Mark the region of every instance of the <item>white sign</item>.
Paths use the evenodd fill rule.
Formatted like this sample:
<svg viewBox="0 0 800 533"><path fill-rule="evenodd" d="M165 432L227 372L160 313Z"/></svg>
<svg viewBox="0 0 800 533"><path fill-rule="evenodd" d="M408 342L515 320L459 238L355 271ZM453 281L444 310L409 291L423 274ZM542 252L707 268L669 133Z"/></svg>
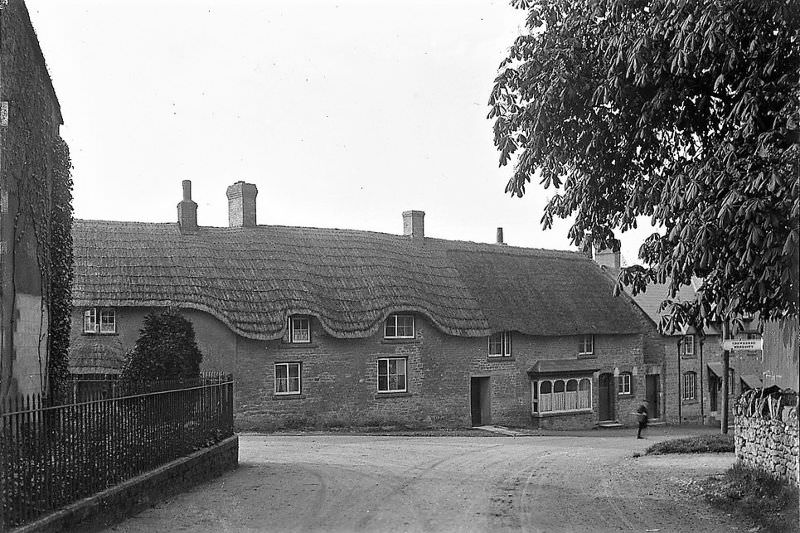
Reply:
<svg viewBox="0 0 800 533"><path fill-rule="evenodd" d="M727 339L723 341L723 350L742 351L747 351L762 350L762 339Z"/></svg>

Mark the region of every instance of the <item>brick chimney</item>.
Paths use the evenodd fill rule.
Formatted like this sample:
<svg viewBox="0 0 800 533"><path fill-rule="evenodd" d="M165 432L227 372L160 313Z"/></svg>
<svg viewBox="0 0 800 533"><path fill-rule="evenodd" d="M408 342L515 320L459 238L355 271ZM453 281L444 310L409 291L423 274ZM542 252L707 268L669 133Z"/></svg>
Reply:
<svg viewBox="0 0 800 533"><path fill-rule="evenodd" d="M503 245L507 244L504 241L503 229L502 227L498 227L496 231L496 244Z"/></svg>
<svg viewBox="0 0 800 533"><path fill-rule="evenodd" d="M614 270L619 270L621 266L620 241L615 239L609 243L609 247L601 251L596 243L594 246L593 260L599 265Z"/></svg>
<svg viewBox="0 0 800 533"><path fill-rule="evenodd" d="M191 180L182 180L183 195L182 201L177 204L178 220L181 232L186 233L196 232L198 228L197 221L197 204L191 198Z"/></svg>
<svg viewBox="0 0 800 533"><path fill-rule="evenodd" d="M229 227L252 227L256 226L256 198L258 191L254 184L247 183L239 181L228 187L226 192L228 200L229 214Z"/></svg>
<svg viewBox="0 0 800 533"><path fill-rule="evenodd" d="M424 239L424 219L425 213L421 211L412 210L403 212L403 230L405 236L410 236L412 240L422 242Z"/></svg>

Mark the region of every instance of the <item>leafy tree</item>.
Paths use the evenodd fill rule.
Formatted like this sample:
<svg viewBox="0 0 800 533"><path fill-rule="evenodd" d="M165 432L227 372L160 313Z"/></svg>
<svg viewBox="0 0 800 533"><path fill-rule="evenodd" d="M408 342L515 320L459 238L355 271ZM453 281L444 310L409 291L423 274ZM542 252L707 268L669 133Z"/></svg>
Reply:
<svg viewBox="0 0 800 533"><path fill-rule="evenodd" d="M150 313L145 318L143 327L132 351L128 356L122 376L125 381L172 380L199 378L202 355L195 341L195 334L192 324L176 312L169 310L159 313Z"/></svg>
<svg viewBox="0 0 800 533"><path fill-rule="evenodd" d="M763 319L798 316L799 187L798 111L800 60L800 3L796 0L511 0L514 6L528 10L525 33L517 38L500 68L489 100L501 165L516 164L505 190L520 197L537 171L544 187L557 189L541 218L545 228L551 227L554 217L576 217L568 235L575 245L608 247L618 232L637 227L637 217L646 216L663 231L648 237L638 252L645 265L622 269L617 287L630 286L634 294L645 289L648 282L670 283L671 297L694 277L703 280L697 302L665 302L672 312L660 326L666 330L685 324L704 326L714 319L759 313Z"/></svg>

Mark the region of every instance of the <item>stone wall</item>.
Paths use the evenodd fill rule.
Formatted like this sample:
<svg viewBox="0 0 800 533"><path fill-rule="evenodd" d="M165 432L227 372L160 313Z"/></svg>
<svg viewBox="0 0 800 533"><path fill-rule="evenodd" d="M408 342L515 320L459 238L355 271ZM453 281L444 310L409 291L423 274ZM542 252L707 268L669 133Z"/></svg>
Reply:
<svg viewBox="0 0 800 533"><path fill-rule="evenodd" d="M798 440L798 419L797 396L793 394L782 395L778 393L765 397L761 397L753 391L754 394L744 394L735 405L735 443L737 459L746 465L763 469L777 477L786 479L796 484L800 484L798 477L798 456L800 452Z"/></svg>

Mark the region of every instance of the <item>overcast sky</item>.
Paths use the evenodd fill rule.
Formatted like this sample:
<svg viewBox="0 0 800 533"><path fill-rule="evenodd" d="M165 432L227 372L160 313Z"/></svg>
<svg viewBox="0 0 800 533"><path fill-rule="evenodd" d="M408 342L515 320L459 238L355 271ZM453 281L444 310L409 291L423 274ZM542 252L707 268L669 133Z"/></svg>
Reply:
<svg viewBox="0 0 800 533"><path fill-rule="evenodd" d="M281 2L181 0L26 0L62 107L65 124L61 133L70 145L74 167L74 208L78 218L174 222L183 178L192 180L200 225L227 226L227 186L240 179L258 186L258 224L351 228L401 234L403 210L425 210L427 236L492 243L497 226L503 226L508 244L569 250L566 221L544 233L540 226L543 204L552 192L531 186L522 200L503 193L511 169L499 168L486 103L497 67L524 22L524 12L513 9L506 1L303 1ZM633 262L646 230L623 238L623 257Z"/></svg>

